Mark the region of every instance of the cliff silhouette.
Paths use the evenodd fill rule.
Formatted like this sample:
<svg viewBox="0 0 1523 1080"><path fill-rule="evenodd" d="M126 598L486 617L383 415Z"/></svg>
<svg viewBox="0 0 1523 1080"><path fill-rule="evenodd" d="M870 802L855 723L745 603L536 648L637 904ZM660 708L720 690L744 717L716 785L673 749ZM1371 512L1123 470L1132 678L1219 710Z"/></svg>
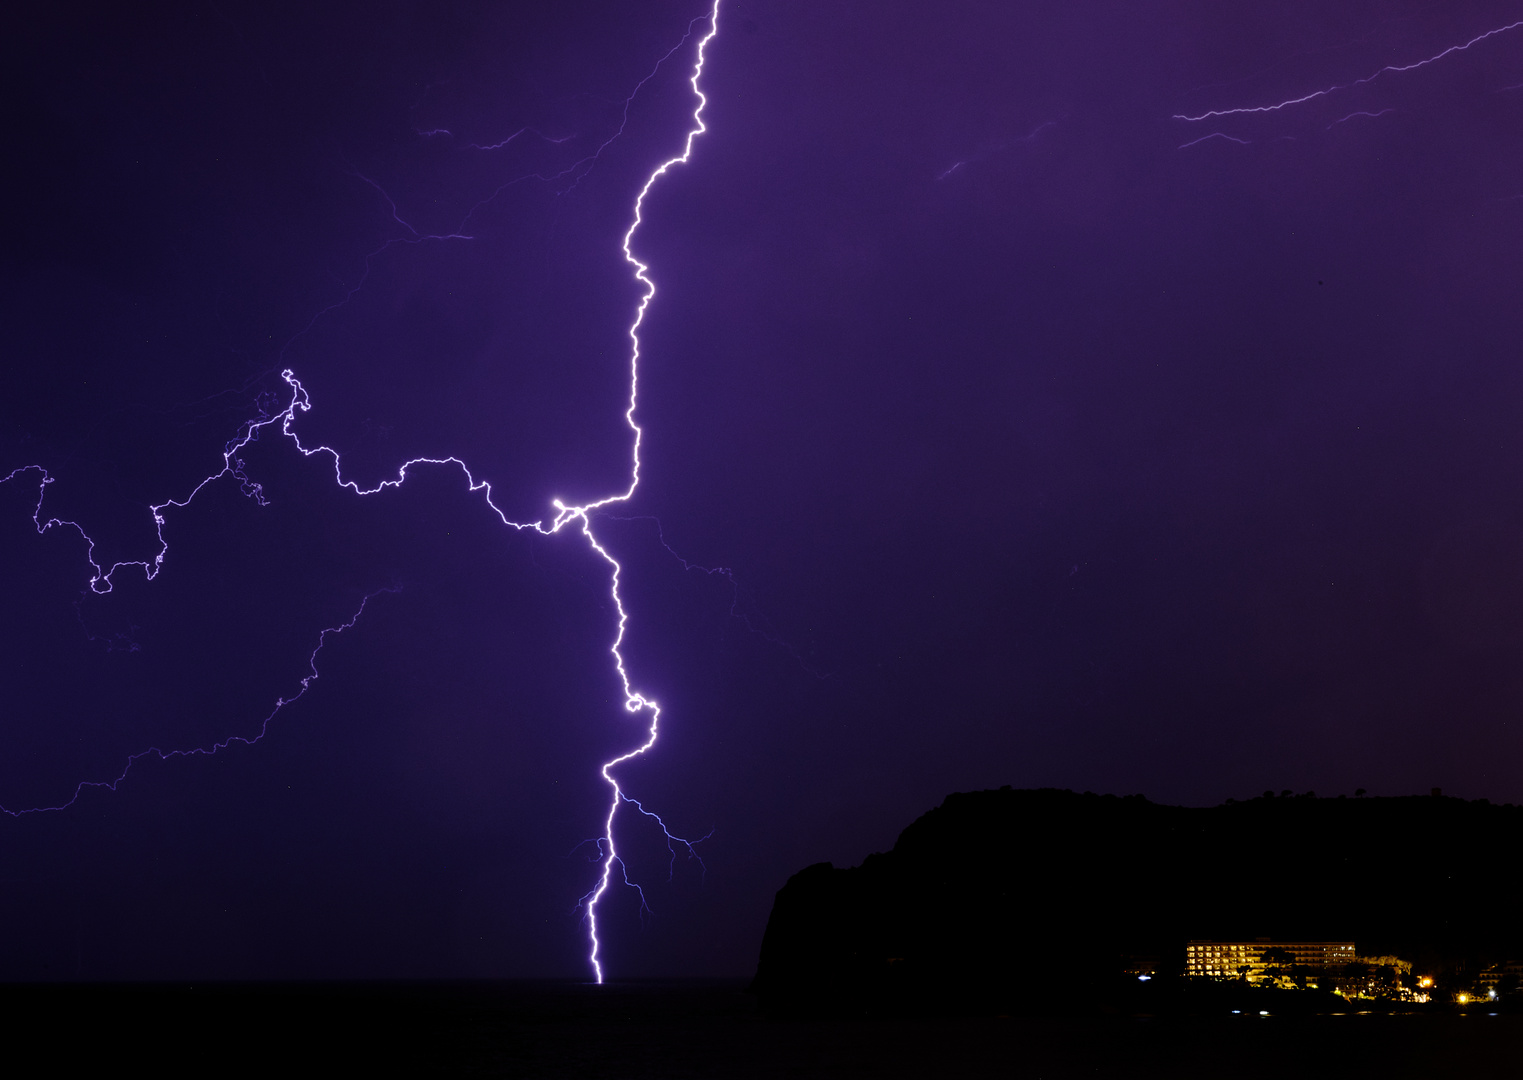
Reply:
<svg viewBox="0 0 1523 1080"><path fill-rule="evenodd" d="M1200 809L1160 805L1141 797L1007 789L955 794L904 830L893 848L847 870L820 863L794 875L776 895L752 988L772 1011L979 1011L1098 999L1135 983L1139 964L1152 964L1163 981L1182 971L1185 943L1192 939L1353 940L1362 955L1398 955L1422 970L1457 978L1501 960L1523 956L1523 923L1514 904L1523 876L1517 856L1523 836L1523 808L1435 796L1385 798L1270 797Z"/></svg>

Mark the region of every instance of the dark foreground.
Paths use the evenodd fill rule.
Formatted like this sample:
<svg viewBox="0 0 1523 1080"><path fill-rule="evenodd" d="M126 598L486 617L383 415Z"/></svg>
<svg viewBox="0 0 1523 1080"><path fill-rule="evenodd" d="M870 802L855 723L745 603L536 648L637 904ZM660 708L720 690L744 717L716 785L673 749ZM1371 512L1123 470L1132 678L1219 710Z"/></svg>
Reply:
<svg viewBox="0 0 1523 1080"><path fill-rule="evenodd" d="M15 986L0 988L0 1006L13 1055L30 1049L74 1072L91 1064L201 1073L273 1067L301 1071L598 1078L1033 1077L1193 1077L1406 1076L1517 1077L1523 1069L1523 1015L1449 1011L1415 1015L1323 1015L1023 1016L968 1019L816 1020L766 1019L739 982L589 986L557 983L228 985L190 986Z"/></svg>

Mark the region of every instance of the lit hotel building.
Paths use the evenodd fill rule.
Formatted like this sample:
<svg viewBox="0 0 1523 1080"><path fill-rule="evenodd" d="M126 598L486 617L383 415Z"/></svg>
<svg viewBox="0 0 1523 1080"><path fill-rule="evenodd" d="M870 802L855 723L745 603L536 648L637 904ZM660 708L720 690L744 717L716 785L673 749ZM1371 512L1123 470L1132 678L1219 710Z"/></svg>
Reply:
<svg viewBox="0 0 1523 1080"><path fill-rule="evenodd" d="M1186 948L1186 975L1236 979L1245 967L1248 981L1258 981L1266 968L1275 965L1263 963L1262 958L1267 949L1283 950L1293 956L1295 965L1314 970L1326 970L1356 962L1354 943L1349 941L1275 941L1262 937L1253 941L1189 941Z"/></svg>

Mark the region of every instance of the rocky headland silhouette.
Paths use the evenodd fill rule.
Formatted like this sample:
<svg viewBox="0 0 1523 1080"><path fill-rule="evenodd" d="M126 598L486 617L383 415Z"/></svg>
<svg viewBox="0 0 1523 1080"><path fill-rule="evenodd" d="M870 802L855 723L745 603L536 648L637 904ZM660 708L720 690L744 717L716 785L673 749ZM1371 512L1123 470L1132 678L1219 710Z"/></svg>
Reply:
<svg viewBox="0 0 1523 1080"><path fill-rule="evenodd" d="M1284 793L1202 809L1157 804L1142 797L1005 788L957 794L904 829L893 848L847 870L821 863L800 871L778 892L766 931L753 989L770 1012L974 1012L1057 1007L1081 1008L1134 999L1140 988L1155 994L1201 981L1181 978L1189 940L1354 940L1361 955L1399 956L1435 979L1435 996L1491 965L1523 956L1523 923L1514 900L1522 883L1523 808L1440 796L1322 798Z"/></svg>

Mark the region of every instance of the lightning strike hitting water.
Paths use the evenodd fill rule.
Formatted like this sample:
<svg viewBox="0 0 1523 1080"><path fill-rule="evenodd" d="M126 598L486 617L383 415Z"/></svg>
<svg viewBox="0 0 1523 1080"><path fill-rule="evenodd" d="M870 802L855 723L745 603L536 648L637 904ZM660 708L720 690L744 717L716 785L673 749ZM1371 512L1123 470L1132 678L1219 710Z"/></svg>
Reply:
<svg viewBox="0 0 1523 1080"><path fill-rule="evenodd" d="M1341 90L1346 90L1371 83L1382 75L1408 72L1430 65L1455 53L1464 51L1494 36L1523 27L1523 19L1513 23L1484 32L1463 43L1449 47L1434 55L1405 65L1387 65L1368 76L1346 83L1329 86L1306 94L1269 105L1212 110L1196 115L1175 114L1170 118L1188 122L1196 122L1222 116L1271 113L1327 96Z"/></svg>
<svg viewBox="0 0 1523 1080"><path fill-rule="evenodd" d="M114 574L125 568L139 569L150 582L158 576L169 550L164 533L167 512L187 508L205 488L227 478L237 481L245 495L266 506L264 488L247 475L241 453L267 429L289 439L304 457L329 456L337 485L363 497L403 485L412 469L426 465L459 469L471 493L479 493L504 526L550 536L574 524L595 554L608 565L616 625L608 653L623 690L625 712L647 718L643 742L602 764L599 772L611 791L602 835L595 842L602 868L592 889L579 900L589 935L589 964L597 983L604 981L597 921L598 907L618 871L619 879L644 895L630 878L615 844L615 822L621 806L628 805L661 827L674 863L680 848L696 860L695 846L708 836L690 841L674 834L660 817L624 791L614 773L620 765L647 753L658 742L660 705L636 689L621 652L630 619L620 591L622 567L594 532L593 515L604 508L631 500L640 480L642 430L636 420L641 327L656 289L647 267L633 252L633 240L643 221L644 201L653 187L672 167L690 160L695 139L707 130L701 116L708 100L699 87L708 43L717 35L720 0L715 0L707 16L692 20L682 41L658 61L656 70L686 43L699 23L708 25L698 44L689 83L697 101L681 152L653 169L634 199L631 222L620 247L642 289L629 330L629 395L624 417L632 436L630 481L624 490L578 506L552 499L553 518L525 523L513 521L493 502L491 484L477 478L459 457L408 459L394 476L367 488L344 477L340 453L327 446L304 446L294 428L299 415L312 409L306 390L289 368L280 374L290 392L284 408L248 420L222 450L222 468L197 483L184 497L150 505L158 548L150 558L102 565L96 558L96 542L78 522L44 515L43 504L53 478L40 466L25 466L0 479L0 485L33 475L39 488L31 519L40 535L55 529L76 531L84 543L91 572L89 587L97 595L112 592ZM279 697L253 736L235 736L201 747L165 750L154 746L133 754L115 779L79 782L71 798L58 805L15 810L0 805L0 811L13 817L71 807L88 788L116 789L137 761L145 757L171 758L214 754L236 742L251 746L263 738L277 713L301 698L318 675L316 660L329 638L353 626L375 595L396 590L384 589L366 596L349 620L321 631L309 659L309 671L292 697ZM356 178L375 189L408 235L389 240L366 257L364 275L340 300L318 312L296 338L334 308L345 304L363 285L374 257L395 244L472 240L465 232L423 235L400 216L394 200L374 180L356 173ZM625 129L629 105L627 100L619 131L593 153L551 179L558 179L590 164ZM522 130L498 144L477 149L496 149L523 134ZM419 134L427 138L447 133L438 129ZM636 92L655 75L655 70L635 87ZM495 194L466 214L467 219Z"/></svg>
<svg viewBox="0 0 1523 1080"><path fill-rule="evenodd" d="M681 154L664 162L652 172L635 199L632 220L621 245L627 262L635 268L635 276L645 287L630 328L630 401L625 417L634 435L630 486L623 494L609 497L580 507L567 507L556 500L557 515L553 529L579 517L582 530L592 548L610 564L612 575L612 594L618 618L618 628L611 652L626 695L624 708L631 713L649 712L648 736L640 746L603 764L600 771L612 791L605 827L606 850L600 880L584 900L591 947L589 958L597 983L604 981L596 919L598 903L608 889L615 862L622 866L614 842L614 821L624 794L611 770L624 762L644 754L657 743L660 707L633 689L620 649L629 619L619 592L620 565L593 535L589 512L610 504L629 500L639 482L641 430L635 419L640 351L639 330L657 288L647 273L649 267L635 256L630 245L643 220L644 200L653 186L672 166L689 161L695 138L707 130L701 116L707 100L699 86L707 46L717 33L720 0L715 0L710 14L708 31L698 43L695 65L689 81L697 103ZM664 823L657 818L664 832L671 836Z"/></svg>

